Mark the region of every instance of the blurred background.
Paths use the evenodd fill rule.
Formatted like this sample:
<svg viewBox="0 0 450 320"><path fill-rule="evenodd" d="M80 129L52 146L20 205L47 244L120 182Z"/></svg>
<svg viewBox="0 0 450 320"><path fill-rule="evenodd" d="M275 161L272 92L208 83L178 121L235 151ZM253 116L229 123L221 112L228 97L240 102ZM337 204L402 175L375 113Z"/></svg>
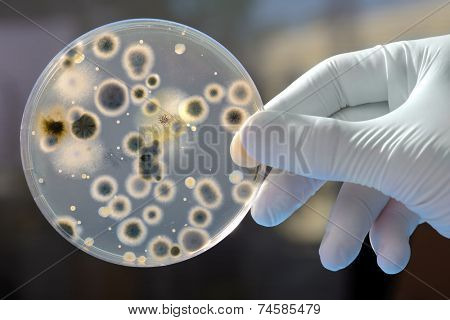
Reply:
<svg viewBox="0 0 450 320"><path fill-rule="evenodd" d="M406 272L391 276L383 274L378 268L368 240L357 260L347 269L334 273L322 268L317 254L326 221L311 209L304 208L280 226L268 229L256 225L249 215L232 234L218 245L200 256L182 263L162 268L144 269L127 268L100 261L82 252L74 253L44 273L39 274L72 251L74 247L58 235L37 209L25 182L20 161L19 133L21 117L28 95L41 72L50 60L65 46L43 30L47 30L67 43L95 27L119 20L133 18L157 18L171 20L191 26L211 36L225 46L239 59L255 81L265 103L313 65L334 54L361 49L390 41L412 39L448 34L450 30L450 5L413 27L408 29L446 1L422 0L314 0L267 0L129 1L5 0L13 9L0 0L0 238L3 246L0 267L0 297L4 296L33 278L40 275L9 297L19 299L275 299L377 299L392 298L417 299L442 298L429 285L450 297L450 243L425 225L419 227L412 238L412 256ZM329 182L308 204L325 215L329 212L339 189L339 184Z"/></svg>

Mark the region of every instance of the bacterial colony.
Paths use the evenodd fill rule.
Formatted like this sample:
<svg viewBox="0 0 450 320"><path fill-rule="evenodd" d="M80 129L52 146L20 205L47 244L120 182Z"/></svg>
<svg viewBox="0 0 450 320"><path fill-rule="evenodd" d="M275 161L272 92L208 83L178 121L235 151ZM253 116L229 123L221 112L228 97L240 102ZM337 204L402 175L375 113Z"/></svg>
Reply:
<svg viewBox="0 0 450 320"><path fill-rule="evenodd" d="M52 61L38 81L29 99L22 126L22 153L25 172L36 201L46 217L62 234L83 250L107 261L132 266L159 266L185 260L214 245L230 232L242 219L260 182L255 170L243 169L232 164L228 150L233 135L247 118L261 107L261 102L253 83L237 60L218 44L198 31L177 24L153 20L131 20L101 27L79 38ZM172 170L174 161L198 161L198 157L186 157L182 151L194 147L194 156L204 152L197 146L204 125L220 130L218 141L207 145L219 155L206 173L192 164L188 173Z"/></svg>

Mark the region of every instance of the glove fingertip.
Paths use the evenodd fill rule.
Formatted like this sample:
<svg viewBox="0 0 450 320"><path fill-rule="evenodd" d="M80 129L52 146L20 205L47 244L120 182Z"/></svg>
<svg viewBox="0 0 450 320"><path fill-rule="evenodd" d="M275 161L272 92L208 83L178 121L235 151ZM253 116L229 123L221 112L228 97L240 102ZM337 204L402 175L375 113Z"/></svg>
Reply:
<svg viewBox="0 0 450 320"><path fill-rule="evenodd" d="M377 255L377 263L378 265L382 270L384 272L387 274L392 274L390 275L396 274L400 272L406 267L406 263L404 264L399 264L392 261L380 255Z"/></svg>
<svg viewBox="0 0 450 320"><path fill-rule="evenodd" d="M322 243L319 249L319 253L321 262L323 266L327 269L331 271L338 271L347 267L354 259L354 254L350 255L348 251L338 246L330 244L326 241Z"/></svg>
<svg viewBox="0 0 450 320"><path fill-rule="evenodd" d="M260 204L261 200L259 201L257 200L254 204L251 210L251 214L254 221L258 224L265 227L272 227L277 225L279 224L274 221L273 215L274 213L266 206Z"/></svg>

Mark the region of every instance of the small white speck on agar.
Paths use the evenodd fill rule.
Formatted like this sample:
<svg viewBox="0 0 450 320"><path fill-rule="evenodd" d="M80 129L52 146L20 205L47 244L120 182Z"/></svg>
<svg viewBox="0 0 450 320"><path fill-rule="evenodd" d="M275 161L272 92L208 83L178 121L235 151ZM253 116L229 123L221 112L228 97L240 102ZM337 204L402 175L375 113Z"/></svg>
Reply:
<svg viewBox="0 0 450 320"><path fill-rule="evenodd" d="M59 168L58 173L62 173L62 170L60 169Z"/></svg>
<svg viewBox="0 0 450 320"><path fill-rule="evenodd" d="M145 42L142 40L143 39L139 40L139 44L143 44Z"/></svg>
<svg viewBox="0 0 450 320"><path fill-rule="evenodd" d="M108 227L108 230L111 231L113 229L110 227Z"/></svg>
<svg viewBox="0 0 450 320"><path fill-rule="evenodd" d="M119 159L123 161L125 159L123 157L119 157L121 158Z"/></svg>
<svg viewBox="0 0 450 320"><path fill-rule="evenodd" d="M87 176L84 172L81 176L82 179L86 179L87 177Z"/></svg>
<svg viewBox="0 0 450 320"><path fill-rule="evenodd" d="M76 176L73 174L71 174L71 177L74 178Z"/></svg>
<svg viewBox="0 0 450 320"><path fill-rule="evenodd" d="M195 132L197 129L197 127L195 126L191 126L191 131Z"/></svg>
<svg viewBox="0 0 450 320"><path fill-rule="evenodd" d="M120 249L122 246L119 244L117 247Z"/></svg>
<svg viewBox="0 0 450 320"><path fill-rule="evenodd" d="M75 103L75 101L72 100L71 103L73 106Z"/></svg>
<svg viewBox="0 0 450 320"><path fill-rule="evenodd" d="M176 231L176 229L174 228L171 230L174 234Z"/></svg>
<svg viewBox="0 0 450 320"><path fill-rule="evenodd" d="M218 72L216 71L215 70L214 75L218 75Z"/></svg>
<svg viewBox="0 0 450 320"><path fill-rule="evenodd" d="M33 136L37 134L35 133L37 132L33 131L31 133Z"/></svg>
<svg viewBox="0 0 450 320"><path fill-rule="evenodd" d="M38 181L40 184L44 183L44 179L43 178L39 178Z"/></svg>
<svg viewBox="0 0 450 320"><path fill-rule="evenodd" d="M81 221L79 219L77 222L78 225L81 225Z"/></svg>
<svg viewBox="0 0 450 320"><path fill-rule="evenodd" d="M186 196L185 198L184 196L183 201L186 202L187 200Z"/></svg>
<svg viewBox="0 0 450 320"><path fill-rule="evenodd" d="M129 116L131 114L128 112L127 111L126 116Z"/></svg>
<svg viewBox="0 0 450 320"><path fill-rule="evenodd" d="M122 122L120 120L116 120L116 123L119 124Z"/></svg>
<svg viewBox="0 0 450 320"><path fill-rule="evenodd" d="M95 67L95 70L98 71L100 70L99 67Z"/></svg>
<svg viewBox="0 0 450 320"><path fill-rule="evenodd" d="M70 207L70 211L74 212L75 210L76 212L76 206L75 205L71 205Z"/></svg>
<svg viewBox="0 0 450 320"><path fill-rule="evenodd" d="M122 148L119 146L117 146L116 149L119 150Z"/></svg>

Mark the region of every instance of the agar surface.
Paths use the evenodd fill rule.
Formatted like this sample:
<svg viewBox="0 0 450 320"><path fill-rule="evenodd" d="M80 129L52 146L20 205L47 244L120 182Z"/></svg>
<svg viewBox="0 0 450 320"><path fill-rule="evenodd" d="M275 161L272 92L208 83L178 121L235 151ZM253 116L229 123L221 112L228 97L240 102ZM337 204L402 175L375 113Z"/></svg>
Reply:
<svg viewBox="0 0 450 320"><path fill-rule="evenodd" d="M250 174L235 167L226 172L200 173L198 155L203 151L198 142L204 133L202 129L216 129L226 136L216 144L208 144L209 148L218 154L218 166L228 157L229 142L234 133L257 108L254 88L236 63L227 63L215 50L202 46L181 32L159 33L157 29L145 28L138 32L134 29L117 30L105 27L78 41L55 59L55 68L40 85L40 96L35 98L33 116L27 128L30 133L30 153L34 169L40 173L32 176L49 206L57 213L49 216L54 226L85 251L104 259L130 266L160 266L186 260L218 242L223 231L236 216L245 214L242 209L256 189ZM189 173L177 172L172 161L175 157L193 168ZM181 158L185 151L196 157ZM204 56L208 56L208 64L203 63Z"/></svg>

